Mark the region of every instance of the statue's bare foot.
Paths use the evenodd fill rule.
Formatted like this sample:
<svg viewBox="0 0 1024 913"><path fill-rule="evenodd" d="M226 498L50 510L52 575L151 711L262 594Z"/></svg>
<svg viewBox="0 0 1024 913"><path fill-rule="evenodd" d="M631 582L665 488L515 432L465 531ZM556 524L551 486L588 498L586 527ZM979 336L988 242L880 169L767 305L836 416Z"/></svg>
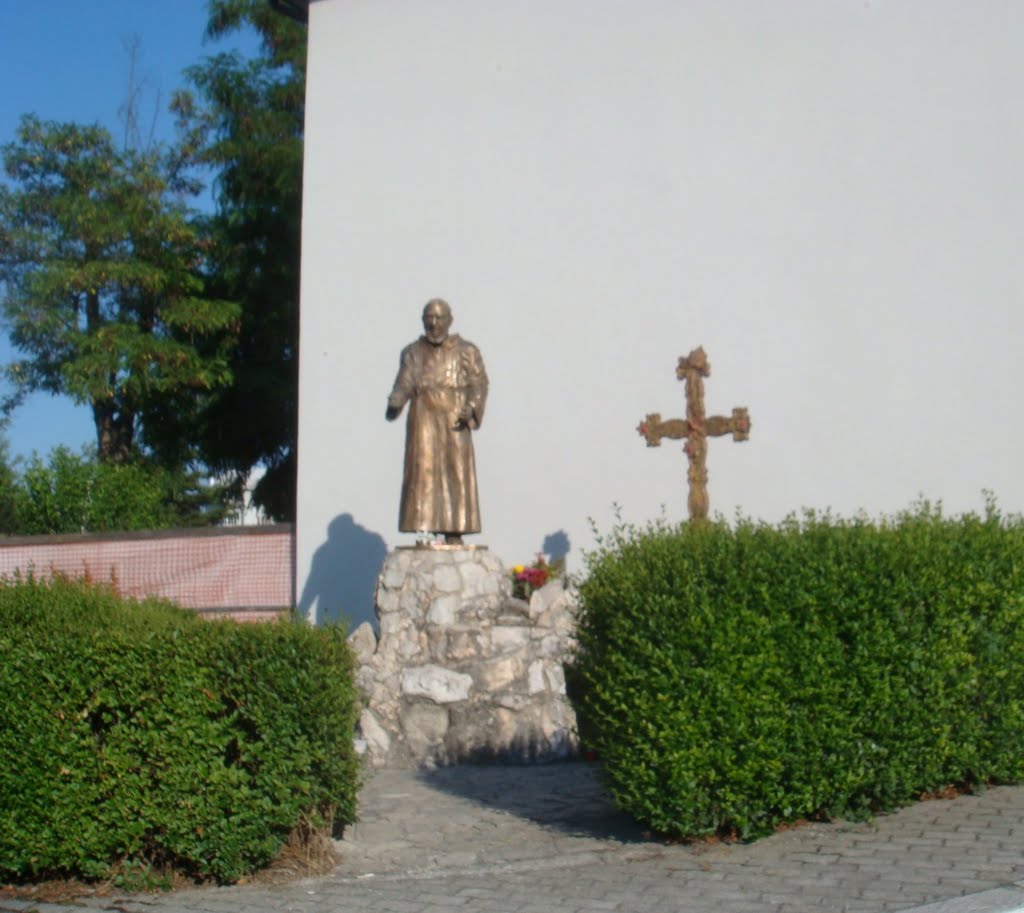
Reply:
<svg viewBox="0 0 1024 913"><path fill-rule="evenodd" d="M464 543L461 535L454 533L445 533L445 543L448 545L461 545Z"/></svg>

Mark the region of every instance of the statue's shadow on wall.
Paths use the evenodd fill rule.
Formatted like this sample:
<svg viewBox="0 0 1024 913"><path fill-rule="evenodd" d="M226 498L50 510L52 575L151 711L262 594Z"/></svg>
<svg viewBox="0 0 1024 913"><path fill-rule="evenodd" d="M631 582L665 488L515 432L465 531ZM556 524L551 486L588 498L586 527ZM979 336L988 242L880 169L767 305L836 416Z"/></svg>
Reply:
<svg viewBox="0 0 1024 913"><path fill-rule="evenodd" d="M356 523L351 514L345 513L334 518L327 527L327 539L314 553L307 579L297 606L299 613L317 624L344 622L351 631L365 621L376 627L375 598L376 583L388 550L384 538Z"/></svg>

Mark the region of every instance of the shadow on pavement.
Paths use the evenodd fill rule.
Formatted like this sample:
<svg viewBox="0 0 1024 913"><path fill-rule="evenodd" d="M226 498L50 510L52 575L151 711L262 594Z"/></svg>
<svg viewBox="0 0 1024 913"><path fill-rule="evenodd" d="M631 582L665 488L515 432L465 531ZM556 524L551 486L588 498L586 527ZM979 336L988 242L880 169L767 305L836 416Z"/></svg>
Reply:
<svg viewBox="0 0 1024 913"><path fill-rule="evenodd" d="M421 770L416 773L417 779L430 788L476 802L485 807L513 814L530 822L572 835L630 843L652 842L651 836L630 816L616 809L600 781L600 764L568 760L531 765L465 764Z"/></svg>

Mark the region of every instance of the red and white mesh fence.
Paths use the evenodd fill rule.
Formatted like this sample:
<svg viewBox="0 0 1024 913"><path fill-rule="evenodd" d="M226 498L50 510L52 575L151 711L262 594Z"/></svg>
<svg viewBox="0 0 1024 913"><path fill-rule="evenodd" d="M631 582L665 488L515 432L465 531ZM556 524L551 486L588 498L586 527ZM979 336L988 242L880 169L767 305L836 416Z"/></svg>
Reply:
<svg viewBox="0 0 1024 913"><path fill-rule="evenodd" d="M122 595L135 598L159 597L204 613L227 614L239 620L257 620L287 612L292 605L294 586L294 539L292 525L235 527L149 532L0 538L0 577L32 574L39 580L56 574L110 584Z"/></svg>

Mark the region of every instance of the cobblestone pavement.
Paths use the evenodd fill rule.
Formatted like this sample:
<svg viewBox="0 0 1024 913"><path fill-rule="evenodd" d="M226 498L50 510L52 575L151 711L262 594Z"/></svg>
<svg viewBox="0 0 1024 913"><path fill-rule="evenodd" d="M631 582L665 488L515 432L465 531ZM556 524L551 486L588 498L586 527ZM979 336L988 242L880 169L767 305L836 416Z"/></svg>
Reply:
<svg viewBox="0 0 1024 913"><path fill-rule="evenodd" d="M1024 913L1024 786L992 788L977 796L923 802L866 823L809 824L748 844L673 845L653 840L611 806L598 783L596 766L578 762L527 767L455 767L430 771L382 771L374 774L361 793L360 822L340 841L344 860L329 876L272 887L197 888L165 894L89 897L74 902L82 908L130 913L334 913L571 913L677 911L684 913L818 913L825 910L870 913L913 909L927 913ZM66 906L0 898L2 913L66 913Z"/></svg>

